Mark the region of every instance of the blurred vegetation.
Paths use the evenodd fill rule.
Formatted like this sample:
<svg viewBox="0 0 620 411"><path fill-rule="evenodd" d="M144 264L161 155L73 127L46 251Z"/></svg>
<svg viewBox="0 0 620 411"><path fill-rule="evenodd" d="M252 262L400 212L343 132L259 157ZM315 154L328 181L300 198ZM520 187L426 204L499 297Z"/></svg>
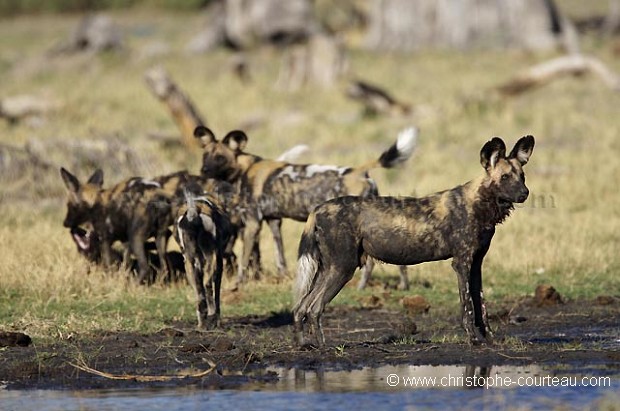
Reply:
<svg viewBox="0 0 620 411"><path fill-rule="evenodd" d="M0 0L0 16L5 16L21 14L34 13L65 12L79 12L95 10L120 9L136 7L187 10L198 9L207 5L212 0L49 0L45 1L35 0Z"/></svg>
<svg viewBox="0 0 620 411"><path fill-rule="evenodd" d="M38 0L0 0L0 16L33 13L81 12L85 11L134 8L150 8L188 10L199 9L216 0L48 0L44 1ZM316 7L319 12L328 11L329 23L339 27L344 21L359 18L352 10L354 9L367 11L365 6L371 1L357 0L315 0ZM557 5L572 18L586 17L606 14L609 9L609 0L592 0L588 1L576 0L556 0Z"/></svg>

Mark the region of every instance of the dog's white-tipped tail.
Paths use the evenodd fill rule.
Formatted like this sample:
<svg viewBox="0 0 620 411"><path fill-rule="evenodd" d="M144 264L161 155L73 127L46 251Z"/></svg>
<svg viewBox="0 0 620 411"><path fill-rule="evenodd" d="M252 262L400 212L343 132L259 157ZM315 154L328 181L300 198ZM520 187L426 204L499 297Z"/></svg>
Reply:
<svg viewBox="0 0 620 411"><path fill-rule="evenodd" d="M385 168L391 168L409 159L417 147L418 139L418 130L414 127L409 127L399 132L396 142L387 150L381 154L378 161L378 165Z"/></svg>
<svg viewBox="0 0 620 411"><path fill-rule="evenodd" d="M418 129L414 127L409 127L399 132L397 139L396 146L399 156L395 161L400 162L406 161L413 153L417 147L418 141Z"/></svg>
<svg viewBox="0 0 620 411"><path fill-rule="evenodd" d="M300 156L309 151L309 146L304 144L300 144L295 146L284 152L277 158L277 161L288 162L295 162Z"/></svg>
<svg viewBox="0 0 620 411"><path fill-rule="evenodd" d="M300 242L298 254L298 262L296 279L294 285L293 293L295 298L293 311L295 312L299 307L302 301L312 290L319 268L320 254L316 237L315 214L311 213L306 223Z"/></svg>
<svg viewBox="0 0 620 411"><path fill-rule="evenodd" d="M189 222L194 221L198 216L198 214L195 203L195 200L192 193L186 188L184 188L184 194L186 202L187 208L186 215Z"/></svg>
<svg viewBox="0 0 620 411"><path fill-rule="evenodd" d="M296 302L299 302L303 297L309 293L315 276L318 270L318 263L311 254L302 254L298 260L298 266L296 279L294 293Z"/></svg>

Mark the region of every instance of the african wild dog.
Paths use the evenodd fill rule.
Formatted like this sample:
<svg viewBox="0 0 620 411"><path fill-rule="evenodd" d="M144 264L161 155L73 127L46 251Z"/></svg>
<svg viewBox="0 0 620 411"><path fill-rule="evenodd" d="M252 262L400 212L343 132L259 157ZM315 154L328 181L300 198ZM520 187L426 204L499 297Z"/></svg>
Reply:
<svg viewBox="0 0 620 411"><path fill-rule="evenodd" d="M68 171L61 169L61 174L69 192L66 218L63 224L71 229L72 238L87 258L102 261L105 267L110 267L114 259L112 245L116 240L127 244L123 258L125 267L132 267L132 252L138 265L138 280L144 282L151 277L151 267L158 267L160 272L171 274L171 263L167 257L166 248L177 209L183 204L183 191L186 186L192 184L198 185L218 199L231 214L236 228L241 225L239 213L235 211L237 202L231 186L227 183L190 174L184 171L149 179L135 177L120 183L108 190L103 189L103 171L97 170L86 183L82 184ZM149 255L145 249L146 240L154 235L159 264L149 264ZM225 254L228 270L232 269L232 263L235 259L231 244ZM84 234L84 226L88 222L89 226Z"/></svg>
<svg viewBox="0 0 620 411"><path fill-rule="evenodd" d="M174 227L174 235L182 251L185 261L188 280L196 291L198 326L207 329L219 326L220 314L220 294L223 264L223 256L230 239L231 227L229 219L213 199L203 195L196 196L188 190L186 196L187 204L181 207L178 211ZM207 275L206 290L204 280L205 274Z"/></svg>
<svg viewBox="0 0 620 411"><path fill-rule="evenodd" d="M324 308L352 277L356 267L362 265L367 258L375 258L388 263L409 265L452 258L452 266L457 274L462 311L462 323L472 343L491 342L492 335L488 323L482 290L482 263L495 231L495 225L502 223L509 215L515 203L523 203L529 195L522 167L528 162L534 147L534 137L527 136L520 139L506 158L505 143L499 138L495 137L484 145L480 154L481 164L485 170L484 175L461 186L421 198L370 197L366 198L348 196L335 199L321 205L310 215L301 238L296 283L296 303L293 311L297 343L303 344L303 320L308 321L319 345L325 344L320 321Z"/></svg>
<svg viewBox="0 0 620 411"><path fill-rule="evenodd" d="M168 238L170 234L168 227L173 224L173 197L163 189L161 183L136 177L120 183L109 189L103 189L103 171L97 170L84 185L73 175L61 167L61 175L68 190L68 211L63 226L73 229L89 222L101 243L101 254L104 266L108 267L112 265L113 255L112 246L115 241L120 241L128 244L128 248L135 257L138 264L138 279L142 284L149 278L150 269L145 248L145 243L149 237L154 237L162 272L169 272L165 256Z"/></svg>
<svg viewBox="0 0 620 411"><path fill-rule="evenodd" d="M248 139L244 132L237 130L229 132L221 141L217 140L211 130L201 126L195 129L195 136L201 139L204 147L202 175L207 177L221 179L235 184L238 190L241 205L245 207L243 239L243 252L239 266L238 283L245 281L250 253L257 241L262 221L266 220L272 232L276 245L276 266L281 277L287 274L281 231L281 222L283 217L305 222L312 209L326 200L345 195L356 195L365 197L378 195L377 186L368 174L371 169L380 167L389 168L405 161L410 157L416 147L417 129L409 128L400 133L396 143L380 155L378 159L357 167L344 167L312 164L306 165L297 165L279 161L269 160L244 152ZM407 288L405 267L401 267L401 284ZM373 264L370 259L365 269L371 272Z"/></svg>
<svg viewBox="0 0 620 411"><path fill-rule="evenodd" d="M79 253L87 259L90 263L97 264L102 264L101 243L98 235L90 225L87 227L75 227L70 230L72 238L76 246ZM168 267L171 271L168 276L164 280L175 282L185 277L185 268L182 255L179 251L170 250L166 252L166 260ZM114 265L125 265L128 270L134 275L138 275L139 271L138 262L125 252L114 249L112 251L112 261ZM152 252L156 249L155 243L148 241L145 246L147 251L147 255L149 266L153 268L152 274L161 271L161 267L158 254ZM147 280L150 284L157 279L152 275Z"/></svg>

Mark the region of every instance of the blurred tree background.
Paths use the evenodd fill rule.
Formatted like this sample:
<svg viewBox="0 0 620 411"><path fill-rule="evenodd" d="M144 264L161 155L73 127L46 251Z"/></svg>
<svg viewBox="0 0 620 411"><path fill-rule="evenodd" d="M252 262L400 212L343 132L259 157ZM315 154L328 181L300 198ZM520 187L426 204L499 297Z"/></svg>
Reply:
<svg viewBox="0 0 620 411"><path fill-rule="evenodd" d="M79 12L100 10L121 9L135 7L155 8L185 10L192 10L199 9L209 4L211 0L43 0L0 0L0 16L4 16L28 13L71 12Z"/></svg>

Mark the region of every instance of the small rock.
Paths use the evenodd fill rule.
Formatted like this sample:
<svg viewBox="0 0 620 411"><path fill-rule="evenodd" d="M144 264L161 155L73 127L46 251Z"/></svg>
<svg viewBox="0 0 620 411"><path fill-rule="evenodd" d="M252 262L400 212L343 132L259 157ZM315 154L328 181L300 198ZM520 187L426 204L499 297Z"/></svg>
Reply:
<svg viewBox="0 0 620 411"><path fill-rule="evenodd" d="M0 331L0 347L16 347L14 346L26 347L31 344L32 340L29 336L23 333L19 332L6 332Z"/></svg>
<svg viewBox="0 0 620 411"><path fill-rule="evenodd" d="M419 295L412 296L406 296L402 298L400 302L403 307L408 313L409 315L413 315L423 313L427 313L431 306L428 302L423 296Z"/></svg>
<svg viewBox="0 0 620 411"><path fill-rule="evenodd" d="M535 305L539 307L548 306L558 305L563 303L562 297L556 290L553 286L546 284L542 284L537 287L535 291L535 295L534 300Z"/></svg>

